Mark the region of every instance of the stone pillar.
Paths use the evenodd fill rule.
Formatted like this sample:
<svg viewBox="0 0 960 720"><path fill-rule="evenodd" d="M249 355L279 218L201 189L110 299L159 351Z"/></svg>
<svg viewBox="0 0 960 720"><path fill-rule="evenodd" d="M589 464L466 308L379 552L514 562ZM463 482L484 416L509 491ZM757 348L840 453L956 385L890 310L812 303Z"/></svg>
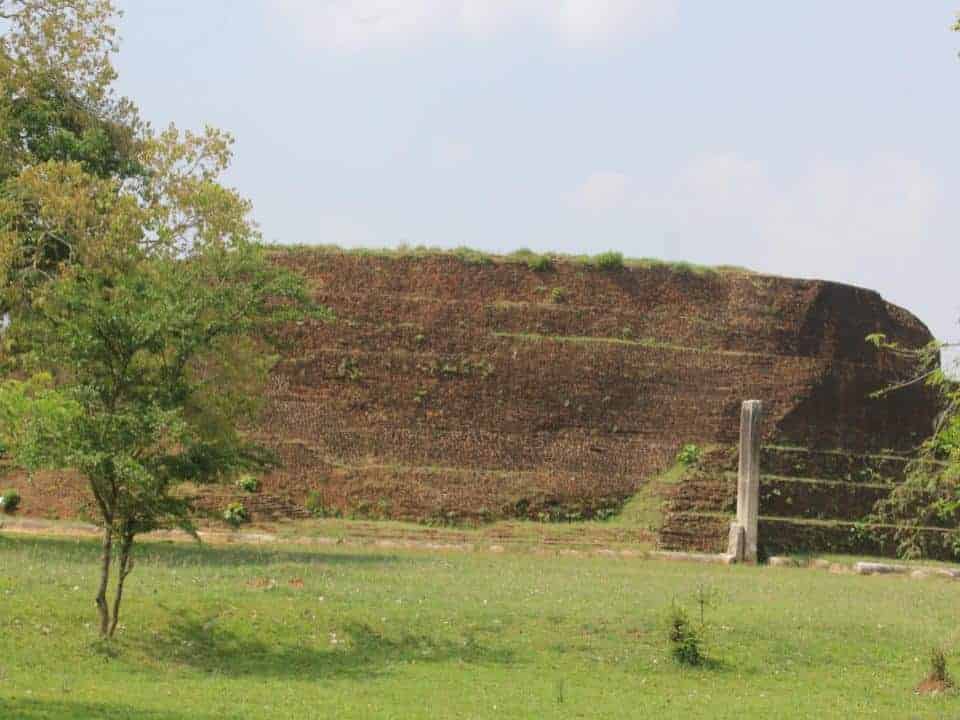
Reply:
<svg viewBox="0 0 960 720"><path fill-rule="evenodd" d="M763 405L761 401L750 400L743 403L741 415L739 469L738 478L737 515L736 524L742 528L744 533L742 550L743 556L736 559L752 563L757 561L759 500L761 428Z"/></svg>

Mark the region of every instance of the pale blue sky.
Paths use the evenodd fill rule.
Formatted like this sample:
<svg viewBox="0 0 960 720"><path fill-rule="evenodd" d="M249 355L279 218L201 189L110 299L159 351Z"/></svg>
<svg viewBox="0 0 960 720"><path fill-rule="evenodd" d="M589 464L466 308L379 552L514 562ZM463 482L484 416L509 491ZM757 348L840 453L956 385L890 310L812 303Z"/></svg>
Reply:
<svg viewBox="0 0 960 720"><path fill-rule="evenodd" d="M628 255L739 265L782 275L824 278L867 286L918 314L939 337L955 339L960 311L960 213L953 211L960 188L960 35L949 31L958 0L333 0L122 0L121 90L138 100L148 120L196 128L210 122L237 135L236 162L228 180L250 198L268 241L383 246L405 243L507 251L521 247L582 253L616 249Z"/></svg>

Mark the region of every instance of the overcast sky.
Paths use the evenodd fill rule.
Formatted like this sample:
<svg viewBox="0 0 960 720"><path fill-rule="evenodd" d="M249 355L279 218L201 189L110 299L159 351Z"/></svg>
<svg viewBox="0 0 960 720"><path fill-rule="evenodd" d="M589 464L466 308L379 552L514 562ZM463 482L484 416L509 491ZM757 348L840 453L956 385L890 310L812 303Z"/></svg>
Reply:
<svg viewBox="0 0 960 720"><path fill-rule="evenodd" d="M627 255L737 265L781 275L823 278L870 287L917 314L941 339L957 338L960 303L960 134L960 33L949 32L959 0L938 0L492 0L122 0L121 90L138 101L148 120L194 128L210 123L235 132L237 157L229 181L252 199L266 239L273 242L389 246L402 243L508 251L521 247L580 253L617 249Z"/></svg>

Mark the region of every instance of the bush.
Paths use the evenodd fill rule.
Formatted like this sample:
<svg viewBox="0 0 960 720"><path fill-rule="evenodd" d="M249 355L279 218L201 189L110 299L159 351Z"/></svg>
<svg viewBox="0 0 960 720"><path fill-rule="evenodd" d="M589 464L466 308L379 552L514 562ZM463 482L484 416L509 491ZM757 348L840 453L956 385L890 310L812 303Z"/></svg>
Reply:
<svg viewBox="0 0 960 720"><path fill-rule="evenodd" d="M0 495L0 511L7 513L11 513L15 511L19 505L21 499L19 494L16 490L10 489Z"/></svg>
<svg viewBox="0 0 960 720"><path fill-rule="evenodd" d="M566 302L567 298L567 292L565 288L561 287L554 287L551 291L551 301L557 304L562 304Z"/></svg>
<svg viewBox="0 0 960 720"><path fill-rule="evenodd" d="M338 365L336 373L338 378L354 382L362 380L363 374L356 359L348 357L341 360Z"/></svg>
<svg viewBox="0 0 960 720"><path fill-rule="evenodd" d="M255 477L251 475L243 475L236 481L236 486L242 491L250 493L256 493L259 489L259 480Z"/></svg>
<svg viewBox="0 0 960 720"><path fill-rule="evenodd" d="M682 607L674 605L671 610L669 617L669 639L671 646L671 652L674 658L679 664L687 666L697 666L702 665L705 659L701 649L702 641L700 631L692 625L686 612Z"/></svg>
<svg viewBox="0 0 960 720"><path fill-rule="evenodd" d="M945 654L942 648L937 647L932 650L930 658L931 669L928 679L932 681L941 683L948 686L953 686L953 681L947 669L946 658Z"/></svg>
<svg viewBox="0 0 960 720"><path fill-rule="evenodd" d="M552 269L552 261L550 257L546 255L537 255L530 258L527 262L528 267L532 270L538 272L546 272Z"/></svg>
<svg viewBox="0 0 960 720"><path fill-rule="evenodd" d="M486 253L466 247L458 247L451 251L451 255L457 258L462 262L468 265L488 265L493 263L492 257Z"/></svg>
<svg viewBox="0 0 960 720"><path fill-rule="evenodd" d="M595 255L594 262L599 269L606 271L618 271L624 269L624 259L622 253L611 251Z"/></svg>
<svg viewBox="0 0 960 720"><path fill-rule="evenodd" d="M223 519L229 524L235 527L250 520L246 509L243 504L238 501L227 506L223 513Z"/></svg>
<svg viewBox="0 0 960 720"><path fill-rule="evenodd" d="M686 444L677 455L677 461L685 467L690 467L695 465L700 461L702 453L701 449L696 444Z"/></svg>

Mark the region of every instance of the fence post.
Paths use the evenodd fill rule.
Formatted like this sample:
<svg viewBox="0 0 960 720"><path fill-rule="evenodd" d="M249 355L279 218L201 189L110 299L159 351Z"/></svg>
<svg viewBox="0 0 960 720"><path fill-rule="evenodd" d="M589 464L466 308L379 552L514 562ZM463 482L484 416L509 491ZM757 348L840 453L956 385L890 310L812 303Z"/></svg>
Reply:
<svg viewBox="0 0 960 720"><path fill-rule="evenodd" d="M728 553L733 561L755 563L757 559L758 535L761 428L763 405L759 400L748 400L743 403L741 413L739 468L737 491L737 511L736 522L732 524L729 540Z"/></svg>

